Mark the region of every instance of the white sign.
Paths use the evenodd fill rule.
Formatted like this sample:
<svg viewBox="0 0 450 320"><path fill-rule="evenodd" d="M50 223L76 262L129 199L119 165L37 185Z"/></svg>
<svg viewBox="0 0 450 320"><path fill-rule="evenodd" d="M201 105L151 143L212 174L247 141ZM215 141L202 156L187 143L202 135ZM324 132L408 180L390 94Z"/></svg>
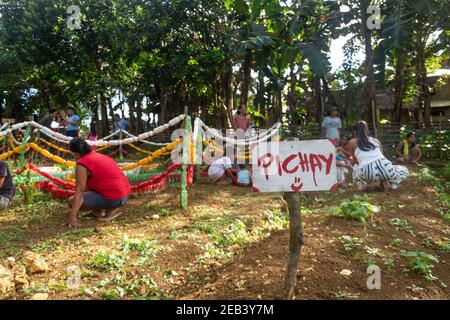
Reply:
<svg viewBox="0 0 450 320"><path fill-rule="evenodd" d="M336 163L336 150L334 145L328 140L314 140L312 141L296 141L263 143L259 144L253 149L252 158L252 162L253 184L255 189L260 192L291 192L333 190L337 186Z"/></svg>

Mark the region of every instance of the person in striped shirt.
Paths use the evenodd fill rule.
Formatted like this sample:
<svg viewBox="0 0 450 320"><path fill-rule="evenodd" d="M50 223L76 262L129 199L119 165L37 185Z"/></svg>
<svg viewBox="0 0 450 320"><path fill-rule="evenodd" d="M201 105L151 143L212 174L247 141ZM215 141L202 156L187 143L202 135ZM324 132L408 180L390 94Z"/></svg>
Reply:
<svg viewBox="0 0 450 320"><path fill-rule="evenodd" d="M384 156L382 144L378 139L371 137L366 121L359 121L356 126L356 137L350 141L357 163L353 169L353 179L360 190L367 191L372 183L379 183L378 190L382 192L386 190L386 184L393 189L397 189L401 182L409 176L409 171L406 167L398 165L394 165Z"/></svg>

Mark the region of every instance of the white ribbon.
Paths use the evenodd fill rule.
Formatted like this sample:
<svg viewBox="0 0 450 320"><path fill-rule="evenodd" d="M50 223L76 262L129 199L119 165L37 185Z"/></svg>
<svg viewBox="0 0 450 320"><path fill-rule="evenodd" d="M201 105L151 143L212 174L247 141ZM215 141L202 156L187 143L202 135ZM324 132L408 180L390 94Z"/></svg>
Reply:
<svg viewBox="0 0 450 320"><path fill-rule="evenodd" d="M228 144L232 145L245 146L258 143L267 141L278 133L281 127L280 121L270 128L264 135L251 137L247 139L236 140L236 139L225 137L220 133L216 130L209 127L205 124L203 122L201 119L197 118L199 121L198 122L208 134L214 137L219 140L224 141ZM199 134L195 132L196 129L194 128L194 134Z"/></svg>
<svg viewBox="0 0 450 320"><path fill-rule="evenodd" d="M154 130L141 134L137 136L133 136L129 138L120 140L111 140L107 141L103 140L91 141L86 142L91 146L99 147L104 146L117 146L121 144L127 144L136 142L146 140L150 137L158 134L162 132L184 120L185 115L180 115L167 123L154 129ZM14 131L30 125L32 126L41 132L57 141L67 144L74 138L68 137L60 133L52 131L52 130L33 121L30 122L25 122L16 124L12 126L8 129L0 131L0 136L10 135ZM113 133L111 136L116 135Z"/></svg>

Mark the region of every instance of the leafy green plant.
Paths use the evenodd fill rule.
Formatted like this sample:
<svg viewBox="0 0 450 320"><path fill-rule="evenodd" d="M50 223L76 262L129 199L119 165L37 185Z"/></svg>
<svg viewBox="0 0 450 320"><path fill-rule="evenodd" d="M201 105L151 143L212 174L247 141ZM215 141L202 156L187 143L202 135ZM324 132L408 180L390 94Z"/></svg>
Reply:
<svg viewBox="0 0 450 320"><path fill-rule="evenodd" d="M435 243L436 247L440 250L444 251L445 252L450 252L450 240L448 239L444 240L442 240Z"/></svg>
<svg viewBox="0 0 450 320"><path fill-rule="evenodd" d="M96 269L100 271L104 271L105 272L121 268L124 264L124 257L119 254L118 254L114 252L110 253L100 253L96 254L92 260L87 263L87 265Z"/></svg>
<svg viewBox="0 0 450 320"><path fill-rule="evenodd" d="M160 210L159 215L161 217L168 217L174 214L174 212L169 209L164 208Z"/></svg>
<svg viewBox="0 0 450 320"><path fill-rule="evenodd" d="M403 220L399 218L394 218L390 220L390 224L398 231L403 231L408 232L413 235L414 235L412 228L406 220Z"/></svg>
<svg viewBox="0 0 450 320"><path fill-rule="evenodd" d="M348 291L343 290L339 290L335 293L335 297L339 299L358 299L360 295L358 293L354 294L348 292Z"/></svg>
<svg viewBox="0 0 450 320"><path fill-rule="evenodd" d="M178 230L175 228L171 228L168 233L167 239L171 240L175 240L183 238L188 238L189 236L189 232L186 230Z"/></svg>
<svg viewBox="0 0 450 320"><path fill-rule="evenodd" d="M440 186L440 179L436 177L434 173L430 168L426 167L424 168L423 168L416 174L417 178L419 181L428 185L435 186Z"/></svg>
<svg viewBox="0 0 450 320"><path fill-rule="evenodd" d="M283 212L279 209L275 209L273 210L267 210L263 212L264 222L263 227L269 229L283 229L287 227L288 222L287 218L287 214Z"/></svg>
<svg viewBox="0 0 450 320"><path fill-rule="evenodd" d="M382 257L384 256L381 250L380 249L367 246L365 246L364 249L366 252L368 254L372 256Z"/></svg>
<svg viewBox="0 0 450 320"><path fill-rule="evenodd" d="M342 216L346 219L351 220L355 220L364 223L376 213L380 212L380 207L371 204L367 202L368 198L366 197L354 196L353 198L342 201L338 207L330 208L330 212L334 215L338 216Z"/></svg>
<svg viewBox="0 0 450 320"><path fill-rule="evenodd" d="M394 259L392 258L386 258L384 259L383 260L383 264L390 270L394 265Z"/></svg>
<svg viewBox="0 0 450 320"><path fill-rule="evenodd" d="M432 248L434 247L434 243L432 237L428 236L426 236L422 241L422 245L423 245L427 248Z"/></svg>
<svg viewBox="0 0 450 320"><path fill-rule="evenodd" d="M110 290L110 289L101 292L101 297L106 300L118 300L120 297L119 292L116 290Z"/></svg>
<svg viewBox="0 0 450 320"><path fill-rule="evenodd" d="M402 241L402 240L398 238L393 238L395 239L391 239L389 243L389 246L392 247L399 247L401 245Z"/></svg>
<svg viewBox="0 0 450 320"><path fill-rule="evenodd" d="M340 239L344 247L345 251L352 251L356 249L364 244L364 239L362 239L355 237L344 235L340 237Z"/></svg>
<svg viewBox="0 0 450 320"><path fill-rule="evenodd" d="M157 256L156 255L160 250L156 245L156 241L152 239L129 239L128 236L124 236L124 238L122 242L121 247L124 252L131 252L129 251L137 252L141 256L153 258Z"/></svg>
<svg viewBox="0 0 450 320"><path fill-rule="evenodd" d="M442 172L443 175L445 179L450 180L450 161L447 161L446 165L443 167Z"/></svg>
<svg viewBox="0 0 450 320"><path fill-rule="evenodd" d="M421 149L425 157L430 158L439 159L442 153L443 159L448 159L449 156L450 146L446 141L450 141L450 130L434 130L423 137L423 140L421 144Z"/></svg>
<svg viewBox="0 0 450 320"><path fill-rule="evenodd" d="M31 173L28 169L26 175L23 176L26 178L24 178L22 183L20 183L19 188L21 192L23 203L26 205L32 204L34 199L38 192L38 191L35 187L35 183L31 177Z"/></svg>
<svg viewBox="0 0 450 320"><path fill-rule="evenodd" d="M434 267L431 263L433 262L437 263L439 262L438 258L430 254L420 251L402 251L402 255L410 259L408 266L408 270L416 272L430 280L435 280L431 272Z"/></svg>

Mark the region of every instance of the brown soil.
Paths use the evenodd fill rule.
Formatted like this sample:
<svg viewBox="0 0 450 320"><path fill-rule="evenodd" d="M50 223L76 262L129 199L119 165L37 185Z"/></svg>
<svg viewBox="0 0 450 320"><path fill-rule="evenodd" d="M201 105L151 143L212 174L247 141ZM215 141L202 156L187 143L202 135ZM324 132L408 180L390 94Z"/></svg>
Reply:
<svg viewBox="0 0 450 320"><path fill-rule="evenodd" d="M24 251L40 245L39 253L50 263L50 272L30 277L34 291L19 292L15 298L25 299L44 286L51 299L104 299L99 281L111 277L112 273L89 269L89 273L83 276L82 283L84 288L94 288L94 292L88 295L64 288L61 284L65 278L67 267L74 264L84 266L98 252L116 251L125 234L132 238L154 238L161 250L152 261L151 266L141 267L128 266L123 271L130 280L148 276L155 280L161 298L186 299L281 299L286 266L289 235L288 230L272 230L268 237L236 249L237 253L228 260L214 260L204 264L198 262L198 257L204 253L204 245L211 241L206 233L192 231L193 223L202 217L223 217L225 213L233 217L246 218L249 224L261 221L264 210L283 207L281 196L272 194L253 194L250 189L227 186L216 186L204 183L189 188L189 211L179 210L180 188L173 187L155 194L145 195L132 199L125 208L125 213L115 221L106 223L82 219L84 227L78 234L61 227L66 209L61 205L42 213L41 219L25 222L19 216L27 211L20 207L0 219L0 231L18 225L25 231L25 239L18 239L15 244L21 248L14 254L19 261ZM303 216L305 244L302 249L297 280L296 299L334 299L339 298L372 299L450 299L450 253L432 245L424 246L424 238L431 239L433 244L450 239L450 227L443 219L436 204L436 194L433 189L418 182L415 177L411 177L399 190L382 193L371 193L372 203L380 205L382 209L372 220L365 224L327 215L328 208L357 193L353 190L331 194L316 193L303 195L303 207L314 213ZM414 272L406 271L408 260L400 254L400 250L424 251L439 258L432 272L439 280L431 281ZM368 258L382 269L380 290L366 289ZM345 251L340 238L341 234L365 239L365 244L352 251ZM393 217L408 221L415 235L395 229L389 222ZM364 245L381 250L382 256L371 256L364 250ZM168 236L174 230L189 236L173 239ZM393 238L401 239L399 247L389 246ZM353 272L348 278L339 274L345 268ZM393 265L389 267L384 265L384 258L393 258ZM0 255L4 256L8 249L0 244ZM163 216L155 221L152 217L155 213ZM168 271L176 271L175 276L167 276ZM165 217L164 212L171 212Z"/></svg>

